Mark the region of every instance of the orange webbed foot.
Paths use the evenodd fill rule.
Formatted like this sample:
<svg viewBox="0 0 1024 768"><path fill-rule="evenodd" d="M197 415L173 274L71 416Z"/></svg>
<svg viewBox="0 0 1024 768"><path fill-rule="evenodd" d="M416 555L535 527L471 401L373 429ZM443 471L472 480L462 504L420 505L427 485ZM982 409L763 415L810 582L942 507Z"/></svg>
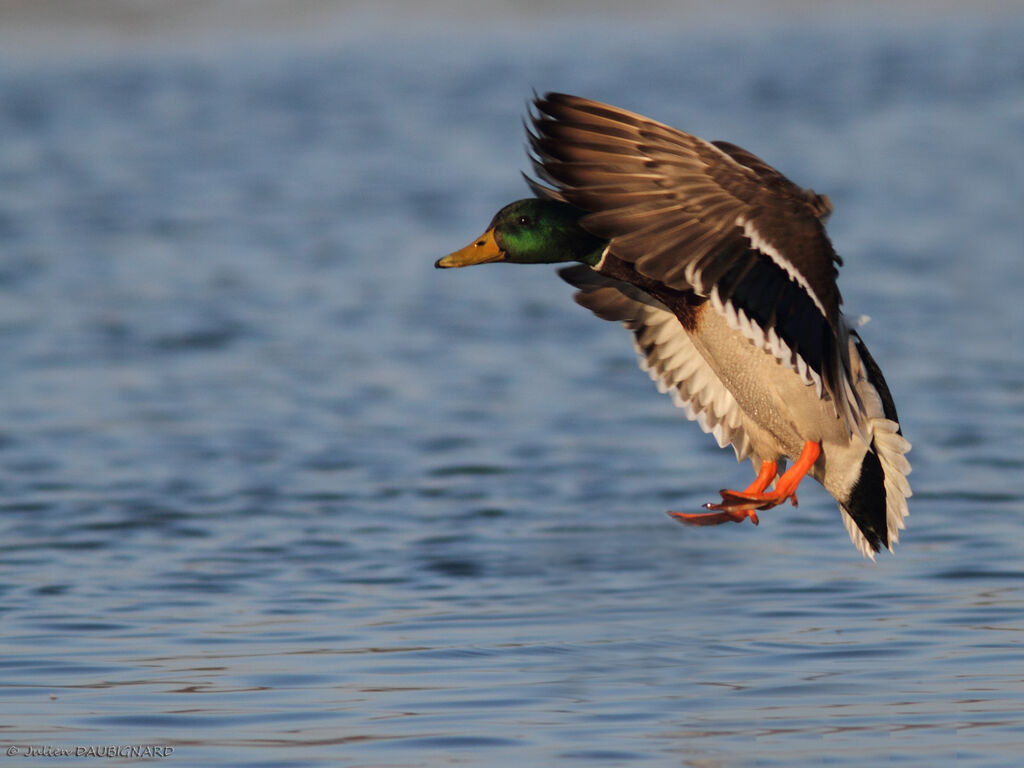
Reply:
<svg viewBox="0 0 1024 768"><path fill-rule="evenodd" d="M719 492L723 500L718 503L709 502L703 506L710 510L735 510L746 509L767 510L779 505L789 499L795 507L798 503L795 492L785 495L778 491L753 493L746 491L736 491L724 489Z"/></svg>
<svg viewBox="0 0 1024 768"><path fill-rule="evenodd" d="M780 477L773 491L765 491L777 475L777 463L773 461L763 461L756 480L743 491L721 490L722 502L705 504L711 512L694 514L677 512L667 513L674 519L684 524L705 526L733 522L739 523L749 518L756 526L759 522L756 511L770 509L789 499L794 506L798 505L796 491L800 482L819 457L821 448L820 443L807 440L795 464Z"/></svg>
<svg viewBox="0 0 1024 768"><path fill-rule="evenodd" d="M760 521L754 509L722 509L721 511L704 513L697 513L667 512L669 516L681 523L689 525L702 526L718 525L728 522L740 523L749 518L756 526Z"/></svg>

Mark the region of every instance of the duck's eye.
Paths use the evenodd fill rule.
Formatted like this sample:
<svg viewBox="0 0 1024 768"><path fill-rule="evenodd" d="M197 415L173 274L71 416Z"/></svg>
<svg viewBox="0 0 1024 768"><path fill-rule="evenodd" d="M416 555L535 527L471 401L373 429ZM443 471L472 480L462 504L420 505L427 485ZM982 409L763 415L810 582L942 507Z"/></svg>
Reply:
<svg viewBox="0 0 1024 768"><path fill-rule="evenodd" d="M517 224L521 226L527 226L531 223L529 217L525 216L520 216L517 220Z"/></svg>

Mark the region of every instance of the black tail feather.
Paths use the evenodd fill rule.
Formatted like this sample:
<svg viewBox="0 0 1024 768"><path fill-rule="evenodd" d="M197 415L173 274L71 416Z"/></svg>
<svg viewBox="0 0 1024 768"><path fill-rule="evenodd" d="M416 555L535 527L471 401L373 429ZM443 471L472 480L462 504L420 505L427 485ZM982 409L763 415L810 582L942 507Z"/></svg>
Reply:
<svg viewBox="0 0 1024 768"><path fill-rule="evenodd" d="M873 449L865 454L858 479L847 498L842 504L843 509L854 521L873 551L877 552L883 546L888 547L887 503L883 468Z"/></svg>

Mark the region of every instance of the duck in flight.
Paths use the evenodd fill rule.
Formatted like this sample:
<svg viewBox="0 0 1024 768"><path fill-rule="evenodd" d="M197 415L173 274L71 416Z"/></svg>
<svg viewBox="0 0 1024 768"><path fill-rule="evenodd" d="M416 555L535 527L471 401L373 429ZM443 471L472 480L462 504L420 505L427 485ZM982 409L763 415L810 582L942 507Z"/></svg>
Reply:
<svg viewBox="0 0 1024 768"><path fill-rule="evenodd" d="M441 269L488 263L574 263L558 273L577 289L576 301L603 319L620 322L631 331L642 368L722 447L731 444L739 461L751 459L758 474L745 490L727 490L702 513L669 512L678 522L694 525L740 522L787 501L796 505L799 482L809 474L837 500L844 524L856 548L871 559L884 546L891 551L908 514L909 442L903 438L893 400L881 372L858 333L842 315L837 266L841 263L823 226L832 208L828 198L796 185L752 153L727 142L709 142L628 111L575 96L553 93L535 99L528 136L536 180L526 178L535 196L502 207L481 237L435 263Z"/></svg>

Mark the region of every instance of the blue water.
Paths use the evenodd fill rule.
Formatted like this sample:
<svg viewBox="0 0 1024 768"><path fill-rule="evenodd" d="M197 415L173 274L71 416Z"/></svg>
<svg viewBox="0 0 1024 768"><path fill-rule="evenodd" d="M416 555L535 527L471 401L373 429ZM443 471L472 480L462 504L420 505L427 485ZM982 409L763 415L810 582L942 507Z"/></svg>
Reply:
<svg viewBox="0 0 1024 768"><path fill-rule="evenodd" d="M173 746L166 764L236 766L570 766L1017 765L1024 743L1024 310L1024 46L1024 17L900 20L842 18L706 27L605 24L460 28L330 45L22 58L0 54L0 404L0 753L9 765L68 765L68 759L25 751L123 744ZM751 476L659 395L635 363L627 333L580 310L551 268L499 265L437 273L432 261L477 236L498 206L525 194L522 116L532 88L565 90L617 103L697 133L742 144L836 203L829 231L847 263L840 278L848 312L873 317L863 332L890 381L913 452L911 519L895 554L865 562L849 543L834 503L817 485L801 487L800 506L763 513L760 527L681 528L664 510L691 510Z"/></svg>

